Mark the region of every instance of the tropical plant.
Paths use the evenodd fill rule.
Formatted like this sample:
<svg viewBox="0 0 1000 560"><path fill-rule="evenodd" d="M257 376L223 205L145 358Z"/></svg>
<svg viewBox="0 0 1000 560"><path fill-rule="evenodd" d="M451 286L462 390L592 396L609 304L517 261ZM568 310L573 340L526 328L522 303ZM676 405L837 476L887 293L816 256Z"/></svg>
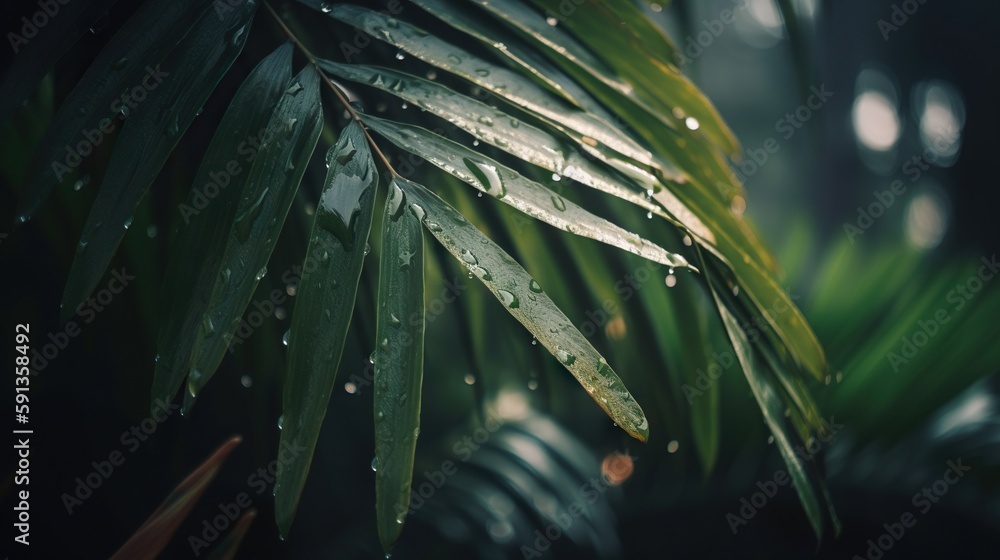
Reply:
<svg viewBox="0 0 1000 560"><path fill-rule="evenodd" d="M686 399L682 387L695 383L695 372L713 363L711 348L730 347L788 469L816 536L839 526L817 465L793 450L825 429L806 382L827 376L823 350L799 310L780 287L777 265L745 218L742 187L727 163L740 153L737 141L712 106L676 66L672 42L632 2L621 0L594 1L584 10L556 0L419 0L375 6L306 2L313 12L291 3L150 0L139 6L66 95L27 166L15 222L22 224L36 216L52 190L81 176L74 171L91 152L110 154L65 287L62 315L69 318L101 281L141 202L188 129L249 43L258 51L275 47L244 79L224 110L200 116L218 123L184 204L180 205L160 302L161 320L151 398L172 398L183 386L187 414L227 352L294 205L293 222L312 221L307 245L283 249L304 254L297 278L283 395L282 441L308 450L280 472L275 490L278 527L289 533L337 375L368 249L379 255L374 368L376 492L379 537L387 551L399 536L409 504L414 452L419 431L424 355L426 273L439 278L441 250L425 250L425 237L435 241L485 287L579 383L620 428L644 442L661 420L676 432L689 430L705 472L711 471L720 453L720 390L713 385L702 398ZM637 294L644 309L631 324L647 329L657 347L617 349L649 357L651 374L632 378L643 390L630 392L578 322L584 310L566 308L566 293L589 291L598 300L623 301ZM26 43L0 88L0 119L9 118L50 67L113 2L79 2L52 22L63 30ZM623 291L605 266L579 266L590 259L627 264L657 278L657 289ZM473 355L480 361L493 356L486 326L470 321ZM458 189L463 183L517 211L506 214ZM580 274L586 286L542 289ZM572 235L561 239L536 226L536 220ZM559 270L562 252L577 265L569 271ZM325 178L312 177L316 162L326 162ZM321 137L330 148L323 158L314 156ZM296 51L306 63L296 74L291 67ZM310 198L304 205L299 185L311 183ZM583 237L622 251L605 252ZM639 402L655 408L652 423ZM113 150L101 142L115 135Z"/></svg>

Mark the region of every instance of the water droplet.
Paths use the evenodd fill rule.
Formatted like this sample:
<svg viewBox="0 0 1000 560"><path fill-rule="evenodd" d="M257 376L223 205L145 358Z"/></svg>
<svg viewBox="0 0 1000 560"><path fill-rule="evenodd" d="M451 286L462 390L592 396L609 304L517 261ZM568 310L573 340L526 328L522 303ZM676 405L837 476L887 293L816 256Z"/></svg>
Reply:
<svg viewBox="0 0 1000 560"><path fill-rule="evenodd" d="M447 58L448 58L448 60L454 64L461 64L462 60L460 57L454 54L449 54Z"/></svg>
<svg viewBox="0 0 1000 560"><path fill-rule="evenodd" d="M400 326L401 322L398 318L398 317L393 314L390 314L390 320L389 322L390 326L397 328Z"/></svg>
<svg viewBox="0 0 1000 560"><path fill-rule="evenodd" d="M377 457L373 457L372 461L371 462L371 467L372 471L377 471L379 466L378 459Z"/></svg>
<svg viewBox="0 0 1000 560"><path fill-rule="evenodd" d="M549 26L553 26L554 27L558 25L558 20L554 17L550 17L552 16L546 18L546 22Z"/></svg>
<svg viewBox="0 0 1000 560"><path fill-rule="evenodd" d="M474 255L470 251L463 249L460 253L461 259L465 262L471 265L477 265L478 261Z"/></svg>
<svg viewBox="0 0 1000 560"><path fill-rule="evenodd" d="M210 316L204 316L202 323L202 327L205 332L205 337L208 338L212 336L215 332L215 327L213 322Z"/></svg>
<svg viewBox="0 0 1000 560"><path fill-rule="evenodd" d="M669 287L673 287L675 286L677 282L677 278L672 274L666 277L665 282L666 286Z"/></svg>
<svg viewBox="0 0 1000 560"><path fill-rule="evenodd" d="M552 176L552 180L557 182L561 180L562 176L557 173L553 173Z"/></svg>
<svg viewBox="0 0 1000 560"><path fill-rule="evenodd" d="M565 211L566 207L565 200L557 195L553 195L551 198L553 205L557 210L561 211Z"/></svg>
<svg viewBox="0 0 1000 560"><path fill-rule="evenodd" d="M405 59L405 55L401 52L397 52L395 56L396 59L399 60L403 60Z"/></svg>
<svg viewBox="0 0 1000 560"><path fill-rule="evenodd" d="M283 429L283 428L284 414L280 415L277 422L277 426L279 430Z"/></svg>
<svg viewBox="0 0 1000 560"><path fill-rule="evenodd" d="M537 389L538 387L538 382L535 380L530 380L528 383L528 388L533 391Z"/></svg>
<svg viewBox="0 0 1000 560"><path fill-rule="evenodd" d="M249 388L253 385L253 380L251 376L249 375L243 375L241 378L241 383L245 388Z"/></svg>
<svg viewBox="0 0 1000 560"><path fill-rule="evenodd" d="M532 346L537 345L537 339L533 338L532 337L531 344L534 345Z"/></svg>
<svg viewBox="0 0 1000 560"><path fill-rule="evenodd" d="M420 428L418 427L416 427L413 433L414 437L419 437L420 432Z"/></svg>
<svg viewBox="0 0 1000 560"><path fill-rule="evenodd" d="M375 352L373 351L370 355L368 359L368 360L370 364L374 364L375 362Z"/></svg>
<svg viewBox="0 0 1000 560"><path fill-rule="evenodd" d="M126 230L130 227L133 221L133 217L131 215L124 223L123 225Z"/></svg>
<svg viewBox="0 0 1000 560"><path fill-rule="evenodd" d="M473 385L476 381L476 379L474 375L470 374L466 374L464 377L464 382L468 385Z"/></svg>
<svg viewBox="0 0 1000 560"><path fill-rule="evenodd" d="M283 345L288 346L290 339L290 329L283 334L282 341Z"/></svg>
<svg viewBox="0 0 1000 560"><path fill-rule="evenodd" d="M365 248L364 251L364 255L366 256L370 253L371 249L371 248L370 244L366 242Z"/></svg>
<svg viewBox="0 0 1000 560"><path fill-rule="evenodd" d="M679 443L675 440L673 440L668 443L667 450L670 454L676 453L679 447Z"/></svg>
<svg viewBox="0 0 1000 560"><path fill-rule="evenodd" d="M556 356L558 360L562 363L567 366L571 365L575 362L576 358L574 355L561 348L557 348L556 352Z"/></svg>
<svg viewBox="0 0 1000 560"><path fill-rule="evenodd" d="M529 283L529 290L536 293L542 293L542 289L538 283L533 278Z"/></svg>
<svg viewBox="0 0 1000 560"><path fill-rule="evenodd" d="M410 205L410 209L412 213L418 220L422 223L426 215L426 213L422 207L418 204L414 203Z"/></svg>
<svg viewBox="0 0 1000 560"><path fill-rule="evenodd" d="M357 391L357 386L352 382L348 382L344 384L344 389L347 393L351 394L355 394Z"/></svg>
<svg viewBox="0 0 1000 560"><path fill-rule="evenodd" d="M462 158L465 165L481 184L486 192L497 198L503 198L506 194L506 187L504 181L497 168L490 164L473 160L469 158Z"/></svg>
<svg viewBox="0 0 1000 560"><path fill-rule="evenodd" d="M653 214L650 210L646 215L647 219L652 219L653 215Z"/></svg>
<svg viewBox="0 0 1000 560"><path fill-rule="evenodd" d="M322 3L320 8L323 13L329 13L333 10L332 4L328 2L323 2L325 3Z"/></svg>
<svg viewBox="0 0 1000 560"><path fill-rule="evenodd" d="M265 277L267 270L266 266L263 266L257 273L255 277L257 281L258 281Z"/></svg>
<svg viewBox="0 0 1000 560"><path fill-rule="evenodd" d="M490 117L486 116L481 116L476 120L480 123L487 126L491 126L493 125L493 121Z"/></svg>
<svg viewBox="0 0 1000 560"><path fill-rule="evenodd" d="M516 295L511 292L506 290L501 289L496 293L501 296L502 301L507 307L512 308L519 308L519 301Z"/></svg>
<svg viewBox="0 0 1000 560"><path fill-rule="evenodd" d="M691 246L693 242L691 236L689 235L685 235L683 239L683 243L687 246Z"/></svg>
<svg viewBox="0 0 1000 560"><path fill-rule="evenodd" d="M474 140L472 144L474 147L479 145L479 140Z"/></svg>
<svg viewBox="0 0 1000 560"><path fill-rule="evenodd" d="M430 222L426 222L427 228L432 232L439 232L443 231L443 229L437 222L429 221Z"/></svg>

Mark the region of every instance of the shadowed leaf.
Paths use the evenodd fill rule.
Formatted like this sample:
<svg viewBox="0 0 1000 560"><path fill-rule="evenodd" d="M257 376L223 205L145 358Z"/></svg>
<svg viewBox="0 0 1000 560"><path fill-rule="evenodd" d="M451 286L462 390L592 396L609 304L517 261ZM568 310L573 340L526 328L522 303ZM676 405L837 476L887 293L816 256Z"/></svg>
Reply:
<svg viewBox="0 0 1000 560"><path fill-rule="evenodd" d="M217 368L260 279L266 274L266 266L308 163L316 146L322 126L322 115L319 92L319 77L314 68L309 65L295 77L280 99L264 133L260 149L250 169L221 260L220 269L207 308L198 328L183 411L191 408L197 394Z"/></svg>
<svg viewBox="0 0 1000 560"><path fill-rule="evenodd" d="M132 110L123 127L104 178L82 234L63 297L62 316L64 321L73 316L79 304L86 299L99 282L126 232L136 208L169 155L220 80L243 48L256 7L256 2L248 0L222 17L210 9L203 12L188 35L150 75L147 97Z"/></svg>
<svg viewBox="0 0 1000 560"><path fill-rule="evenodd" d="M161 322L157 345L157 360L153 381L151 403L161 398L169 402L176 393L188 371L197 333L222 264L219 257L225 248L242 192L250 175L249 167L257 153L256 146L266 128L272 112L291 79L292 44L286 44L264 59L241 85L221 121L196 174L187 201L179 207L183 222L177 226L161 294Z"/></svg>
<svg viewBox="0 0 1000 560"><path fill-rule="evenodd" d="M283 401L283 426L281 434L281 447L305 448L278 472L275 489L276 518L280 532L287 536L309 470L321 426L326 413L353 312L371 224L379 176L361 125L353 121L342 132L337 143L327 154L328 171L312 228L312 232L296 294L297 302L292 316Z"/></svg>
<svg viewBox="0 0 1000 560"><path fill-rule="evenodd" d="M395 181L390 190L382 220L383 230L380 263L375 360L374 386L376 480L376 508L379 538L385 551L389 551L399 535L409 508L414 456L419 429L424 345L423 237L420 219L407 208L406 197Z"/></svg>

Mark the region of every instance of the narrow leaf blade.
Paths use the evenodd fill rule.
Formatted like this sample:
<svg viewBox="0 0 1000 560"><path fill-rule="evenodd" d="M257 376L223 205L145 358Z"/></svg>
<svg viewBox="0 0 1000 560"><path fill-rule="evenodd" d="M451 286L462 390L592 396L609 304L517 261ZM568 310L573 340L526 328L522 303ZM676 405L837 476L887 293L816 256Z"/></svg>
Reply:
<svg viewBox="0 0 1000 560"><path fill-rule="evenodd" d="M424 342L423 234L420 220L407 207L404 193L394 181L384 212L380 272L374 382L376 477L376 508L379 537L387 553L400 534L409 506L414 457L419 428Z"/></svg>
<svg viewBox="0 0 1000 560"><path fill-rule="evenodd" d="M149 83L159 80L158 85L149 91L144 102L136 104L120 135L105 177L84 228L63 296L62 313L64 319L70 318L99 282L125 234L135 210L170 153L219 81L242 50L257 3L248 0L221 18L212 10L205 11L188 36L164 62L165 68L154 68Z"/></svg>
<svg viewBox="0 0 1000 560"><path fill-rule="evenodd" d="M352 120L327 156L329 167L320 201L317 207L311 235L297 289L296 304L292 317L283 400L283 425L280 444L282 448L304 449L277 473L275 491L276 520L282 535L288 535L302 490L305 484L322 423L326 413L353 312L364 258L364 249L370 230L379 176L361 126ZM344 215L337 208L352 209Z"/></svg>
<svg viewBox="0 0 1000 560"><path fill-rule="evenodd" d="M419 184L400 179L396 181L408 197L411 210L421 216L425 226L446 249L475 275L522 325L569 370L600 407L624 430L641 441L648 439L648 422L641 408L606 361L545 293L535 280L512 258L449 205Z"/></svg>
<svg viewBox="0 0 1000 560"><path fill-rule="evenodd" d="M316 146L322 126L318 73L309 65L295 77L283 94L269 122L258 154L251 167L221 261L220 270L204 318L199 324L188 383L184 409L189 409L200 390L214 373L222 359L242 315L250 301L257 284L266 272L266 266L308 163Z"/></svg>
<svg viewBox="0 0 1000 560"><path fill-rule="evenodd" d="M258 64L238 90L221 121L196 174L186 203L179 208L183 222L177 227L162 289L161 306L161 324L157 342L157 359L151 394L152 401L172 399L187 374L198 328L220 271L220 255L225 249L241 194L250 174L246 152L266 128L269 118L291 78L292 45L287 42Z"/></svg>

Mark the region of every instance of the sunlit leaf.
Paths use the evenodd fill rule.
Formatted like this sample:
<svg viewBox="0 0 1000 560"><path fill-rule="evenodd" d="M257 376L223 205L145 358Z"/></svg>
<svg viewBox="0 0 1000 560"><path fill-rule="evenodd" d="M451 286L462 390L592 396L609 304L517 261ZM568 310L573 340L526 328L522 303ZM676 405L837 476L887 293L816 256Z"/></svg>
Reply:
<svg viewBox="0 0 1000 560"><path fill-rule="evenodd" d="M539 183L528 179L506 166L446 138L420 128L364 115L364 120L374 130L398 146L423 158L486 194L490 195L530 216L568 232L594 239L670 267L687 267L688 263L681 255L670 253L657 245L592 214L571 201L565 199Z"/></svg>
<svg viewBox="0 0 1000 560"><path fill-rule="evenodd" d="M509 313L525 326L545 348L549 350L617 424L635 438L645 442L648 436L648 422L640 407L607 362L553 302L534 279L513 259L440 198L416 183L400 179L396 181L408 198L407 203L436 239L489 289Z"/></svg>

